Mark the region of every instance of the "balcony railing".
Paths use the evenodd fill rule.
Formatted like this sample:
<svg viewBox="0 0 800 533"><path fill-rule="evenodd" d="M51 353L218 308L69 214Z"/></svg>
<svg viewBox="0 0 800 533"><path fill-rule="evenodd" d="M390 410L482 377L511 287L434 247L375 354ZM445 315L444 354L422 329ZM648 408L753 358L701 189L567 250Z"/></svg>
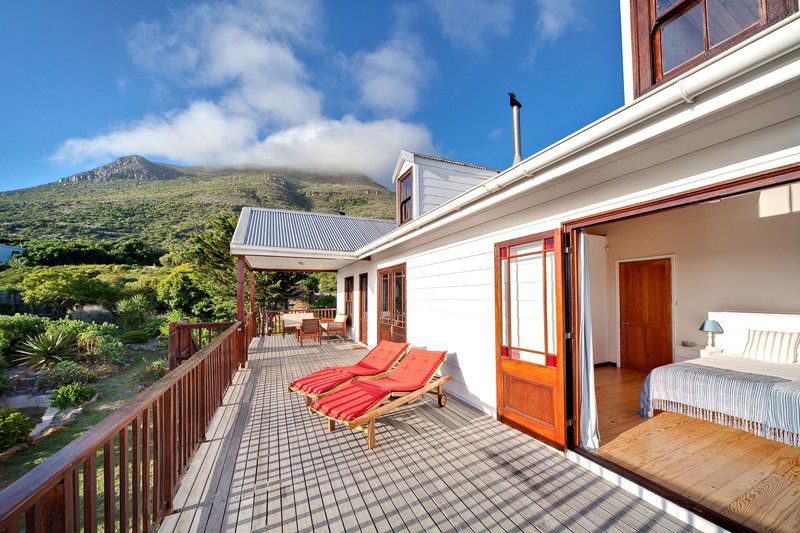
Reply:
<svg viewBox="0 0 800 533"><path fill-rule="evenodd" d="M171 512L174 492L197 446L205 440L205 431L236 371L246 363L248 343L257 332L256 314L249 314L242 322L235 322L202 346L203 333L189 332L184 338L201 339L196 351L179 366L88 431L37 466L0 493L0 532L33 531L96 531L99 524L104 524L106 531L153 531L164 517Z"/></svg>
<svg viewBox="0 0 800 533"><path fill-rule="evenodd" d="M333 320L336 316L337 308L301 308L303 309L280 310L262 310L258 321L261 327L260 335L269 335L283 333L283 325L280 319L283 314L289 314L312 313L314 317L323 320Z"/></svg>

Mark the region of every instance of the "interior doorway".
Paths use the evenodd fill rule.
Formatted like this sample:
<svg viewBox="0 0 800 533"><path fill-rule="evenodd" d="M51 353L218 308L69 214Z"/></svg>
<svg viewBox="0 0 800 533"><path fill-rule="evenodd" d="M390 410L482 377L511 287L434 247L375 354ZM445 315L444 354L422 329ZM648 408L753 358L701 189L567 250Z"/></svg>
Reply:
<svg viewBox="0 0 800 533"><path fill-rule="evenodd" d="M656 258L654 259L623 261L619 262L619 323L620 359L621 367L645 372L672 362L672 258Z"/></svg>

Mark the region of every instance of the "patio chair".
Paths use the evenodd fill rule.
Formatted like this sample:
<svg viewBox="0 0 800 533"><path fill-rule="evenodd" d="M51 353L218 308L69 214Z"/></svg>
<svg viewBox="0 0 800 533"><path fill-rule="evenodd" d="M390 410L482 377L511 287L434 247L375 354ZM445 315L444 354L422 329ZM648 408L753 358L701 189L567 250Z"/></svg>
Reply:
<svg viewBox="0 0 800 533"><path fill-rule="evenodd" d="M367 435L368 449L373 449L375 444L375 422L378 417L415 400L427 393L436 394L440 408L445 406L447 400L442 386L451 379L451 375L435 376L445 360L446 351L430 351L412 348L395 367L385 377L375 378L359 378L320 398L309 405L310 412L319 414L327 418L329 431L334 431L336 423L344 424L348 429L361 431Z"/></svg>
<svg viewBox="0 0 800 533"><path fill-rule="evenodd" d="M409 344L405 343L397 343L383 340L356 364L349 366L327 367L292 382L289 386L289 391L298 393L305 396L307 405L319 398L334 391L359 377L383 377L408 350Z"/></svg>
<svg viewBox="0 0 800 533"><path fill-rule="evenodd" d="M309 319L314 318L314 313L309 313L287 312L282 314L280 318L281 324L282 336L285 336L287 333L292 334L296 334L303 319Z"/></svg>
<svg viewBox="0 0 800 533"><path fill-rule="evenodd" d="M320 319L303 319L297 333L298 340L301 346L303 346L303 339L308 338L315 339L321 346L322 342L322 331L320 321Z"/></svg>
<svg viewBox="0 0 800 533"><path fill-rule="evenodd" d="M323 324L323 328L325 331L328 343L330 343L330 339L332 335L339 335L346 338L346 325L347 315L339 313L337 313L335 318L331 321Z"/></svg>

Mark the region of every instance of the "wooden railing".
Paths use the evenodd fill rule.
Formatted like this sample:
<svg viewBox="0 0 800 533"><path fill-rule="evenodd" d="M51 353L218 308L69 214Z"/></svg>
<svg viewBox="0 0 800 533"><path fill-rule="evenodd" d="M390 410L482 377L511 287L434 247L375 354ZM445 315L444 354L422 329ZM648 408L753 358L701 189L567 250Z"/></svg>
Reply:
<svg viewBox="0 0 800 533"><path fill-rule="evenodd" d="M106 531L152 531L172 510L172 501L177 485L198 445L205 440L205 431L236 371L247 362L247 346L256 331L256 316L252 313L242 322L233 323L174 370L12 484L0 493L0 532L33 531L95 531L101 523Z"/></svg>
<svg viewBox="0 0 800 533"><path fill-rule="evenodd" d="M279 319L281 315L285 314L304 313L313 313L314 317L323 320L333 320L337 312L336 308L321 308L317 309L307 308L302 309L280 310L262 310L259 322L262 326L259 335L270 335L278 333L282 333L282 325Z"/></svg>
<svg viewBox="0 0 800 533"><path fill-rule="evenodd" d="M170 371L190 358L199 350L232 325L234 322L190 322L185 318L180 321L169 324L168 345L168 357Z"/></svg>

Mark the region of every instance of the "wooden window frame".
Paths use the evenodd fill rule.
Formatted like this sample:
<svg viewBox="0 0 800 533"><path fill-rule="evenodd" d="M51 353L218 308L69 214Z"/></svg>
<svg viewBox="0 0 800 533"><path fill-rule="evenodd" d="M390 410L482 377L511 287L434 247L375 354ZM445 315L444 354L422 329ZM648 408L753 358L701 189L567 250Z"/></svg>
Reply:
<svg viewBox="0 0 800 533"><path fill-rule="evenodd" d="M410 169L399 178L396 183L397 211L397 221L399 227L414 219L413 207L414 189L412 168ZM402 198L402 185L408 180L409 194L407 198ZM408 218L404 218L404 208L407 203L410 207L410 214Z"/></svg>
<svg viewBox="0 0 800 533"><path fill-rule="evenodd" d="M706 46L705 51L665 73L661 72L661 54L656 51L660 49L661 28L669 21L673 20L697 4L707 3L707 0L680 0L668 8L661 15L656 15L656 0L631 0L631 30L634 97L639 97L666 82L675 78L785 18L797 11L797 0L760 0L762 4L762 16L760 21L719 43L713 46L708 42L707 13L704 7L706 26Z"/></svg>
<svg viewBox="0 0 800 533"><path fill-rule="evenodd" d="M547 302L548 294L546 253L550 252L557 253L554 242L548 249L548 241L553 241L553 232L543 232L532 235L495 243L495 256L496 260L495 271L499 272L504 259L506 280L510 288L510 260L534 256L542 256L543 337L544 351L518 347L511 345L511 321L507 320L504 324L502 319L503 285L502 279L498 279L495 291L496 313L497 318L496 329L496 337L499 341L498 348L498 357L514 359L513 350L543 355L547 364L543 366L557 367L558 343L556 338L554 346L550 346L548 324L548 307ZM542 250L511 255L511 248L520 245L533 243L542 241ZM506 302L506 318L511 316L511 301L509 297ZM504 330L505 328L505 337L509 342L508 346L503 344ZM557 288L557 283L555 280L552 289L554 295ZM554 281L559 273L554 271ZM509 353L505 353L503 349L508 347ZM555 318L556 310L552 310Z"/></svg>

